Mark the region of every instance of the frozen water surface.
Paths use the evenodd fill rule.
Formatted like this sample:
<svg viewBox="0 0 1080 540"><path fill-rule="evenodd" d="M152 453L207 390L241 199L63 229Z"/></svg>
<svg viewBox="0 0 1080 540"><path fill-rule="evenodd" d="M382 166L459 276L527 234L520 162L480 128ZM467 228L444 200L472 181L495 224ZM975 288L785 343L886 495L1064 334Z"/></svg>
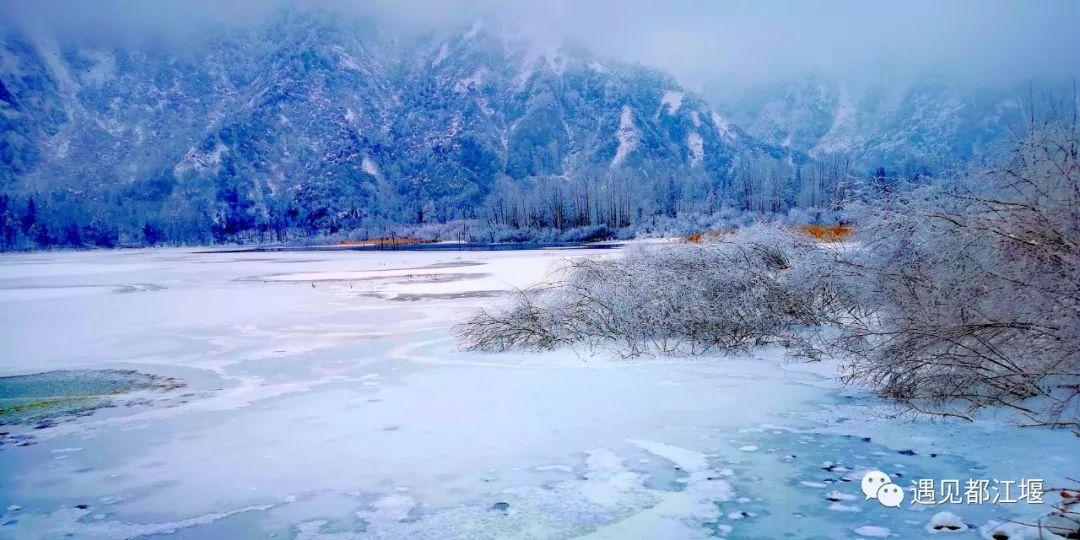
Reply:
<svg viewBox="0 0 1080 540"><path fill-rule="evenodd" d="M482 354L457 351L451 325L512 289L536 283L567 257L612 257L618 250L360 252L340 251L241 253L168 249L6 255L0 259L0 375L11 376L59 370L123 370L184 380L186 387L153 389L155 399L137 400L36 429L31 425L2 426L14 444L0 445L0 538L122 538L169 534L181 538L293 537L300 538L681 538L694 537L765 538L922 537L933 515L948 510L973 527L956 534L974 538L991 519L1032 519L1048 510L1038 505L960 505L883 507L859 491L860 472L876 467L907 488L913 478L1041 478L1058 486L1077 471L1077 439L1066 433L1018 430L990 422L968 424L896 421L881 417L881 403L862 393L839 388L828 365L794 364L774 349L738 357L624 360L564 351L541 354Z"/></svg>

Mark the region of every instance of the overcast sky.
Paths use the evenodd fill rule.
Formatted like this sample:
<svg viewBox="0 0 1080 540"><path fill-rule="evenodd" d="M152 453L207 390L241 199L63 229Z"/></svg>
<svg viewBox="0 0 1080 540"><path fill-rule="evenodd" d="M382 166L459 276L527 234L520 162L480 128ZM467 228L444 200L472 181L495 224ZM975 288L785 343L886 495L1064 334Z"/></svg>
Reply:
<svg viewBox="0 0 1080 540"><path fill-rule="evenodd" d="M27 23L40 27L123 36L163 37L180 42L215 25L256 24L284 4L332 11L348 16L373 17L389 31L430 30L462 25L479 16L490 16L547 29L554 35L572 39L605 56L613 56L666 69L692 89L720 81L740 85L818 73L854 82L902 77L929 72L981 83L1015 82L1033 78L1067 78L1080 74L1080 0L982 1L910 0L887 2L825 0L783 1L634 0L624 1L554 0L377 0L357 3L343 0L89 0L0 0L0 25Z"/></svg>

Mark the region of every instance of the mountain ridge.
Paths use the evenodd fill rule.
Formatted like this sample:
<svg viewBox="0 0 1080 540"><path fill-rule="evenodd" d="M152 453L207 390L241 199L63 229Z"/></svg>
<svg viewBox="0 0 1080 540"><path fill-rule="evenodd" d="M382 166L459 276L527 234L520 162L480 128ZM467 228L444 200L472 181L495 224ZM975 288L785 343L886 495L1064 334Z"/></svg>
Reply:
<svg viewBox="0 0 1080 540"><path fill-rule="evenodd" d="M965 92L934 78L885 89L855 89L819 77L775 85L724 99L687 90L668 74L646 66L598 57L576 44L481 18L451 32L398 36L386 34L370 21L286 8L265 22L231 32L213 31L187 49L31 38L9 29L0 40L0 212L5 246L261 241L474 219L489 227L514 229L621 228L666 217L724 211L784 212L794 207L827 210L843 198L844 184L880 167L905 177L936 173L986 150L1006 136L1010 117L1023 114L1021 102L999 92Z"/></svg>
<svg viewBox="0 0 1080 540"><path fill-rule="evenodd" d="M757 141L718 116L704 100L656 69L597 58L569 43L538 51L529 43L479 23L445 37L425 36L403 41L385 38L364 22L330 20L325 16L286 12L261 26L234 34L215 35L201 50L175 54L160 51L45 43L8 34L4 37L0 75L6 98L0 103L4 132L0 182L8 195L50 194L50 208L82 224L101 213L137 234L140 217L152 217L170 238L197 231L195 241L220 240L251 230L302 228L331 233L368 224L473 218L498 182L525 183L541 177L632 177L637 189L646 190L673 173L720 189L731 182L739 163L749 158L803 161L803 155ZM118 200L136 211L115 212ZM97 202L72 201L89 194Z"/></svg>

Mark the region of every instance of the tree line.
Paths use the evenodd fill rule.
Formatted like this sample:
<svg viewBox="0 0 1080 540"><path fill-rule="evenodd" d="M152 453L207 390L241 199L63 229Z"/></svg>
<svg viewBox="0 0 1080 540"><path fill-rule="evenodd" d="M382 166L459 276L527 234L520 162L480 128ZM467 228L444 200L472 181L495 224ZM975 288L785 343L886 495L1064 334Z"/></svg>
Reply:
<svg viewBox="0 0 1080 540"><path fill-rule="evenodd" d="M857 175L845 156L826 156L801 165L762 155L736 160L729 173L718 178L690 168L666 169L659 164L617 169L586 167L573 174L536 176L518 179L499 173L487 187L471 196L453 198L432 188L432 179L360 181L355 178L319 178L286 192L275 194L265 186L234 177L194 182L163 178L127 186L104 186L99 192L65 189L48 192L0 195L0 250L100 247L109 248L165 245L287 242L338 236L386 236L423 225L465 220L475 240L520 239L578 229L599 228L611 231L636 227L664 218L674 221L689 215L706 216L722 213L778 214L794 209L836 210L858 186L875 182L875 175Z"/></svg>

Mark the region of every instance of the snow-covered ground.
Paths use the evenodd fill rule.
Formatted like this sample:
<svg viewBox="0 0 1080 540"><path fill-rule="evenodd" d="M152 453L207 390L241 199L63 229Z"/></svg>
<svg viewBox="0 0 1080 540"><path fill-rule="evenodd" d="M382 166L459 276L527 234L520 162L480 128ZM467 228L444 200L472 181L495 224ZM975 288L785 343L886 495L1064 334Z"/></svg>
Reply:
<svg viewBox="0 0 1080 540"><path fill-rule="evenodd" d="M858 478L865 469L881 469L906 488L914 478L1043 478L1053 486L1078 473L1078 440L1070 434L1000 427L998 423L965 424L897 421L884 418L879 402L861 392L840 388L830 366L793 363L775 349L737 357L627 360L569 352L486 354L457 351L451 326L514 288L537 283L564 258L617 256L617 250L231 253L182 249L6 255L0 258L0 376L60 369L129 369L187 381L186 388L152 390L153 397L36 429L31 425L0 426L11 444L0 445L0 538L117 538L171 533L180 538L296 537L301 538L679 538L715 536L738 538L928 537L931 517L946 509L977 528L948 533L974 538L991 518L1033 518L1049 509L1040 505L954 505L885 507L861 495Z"/></svg>

